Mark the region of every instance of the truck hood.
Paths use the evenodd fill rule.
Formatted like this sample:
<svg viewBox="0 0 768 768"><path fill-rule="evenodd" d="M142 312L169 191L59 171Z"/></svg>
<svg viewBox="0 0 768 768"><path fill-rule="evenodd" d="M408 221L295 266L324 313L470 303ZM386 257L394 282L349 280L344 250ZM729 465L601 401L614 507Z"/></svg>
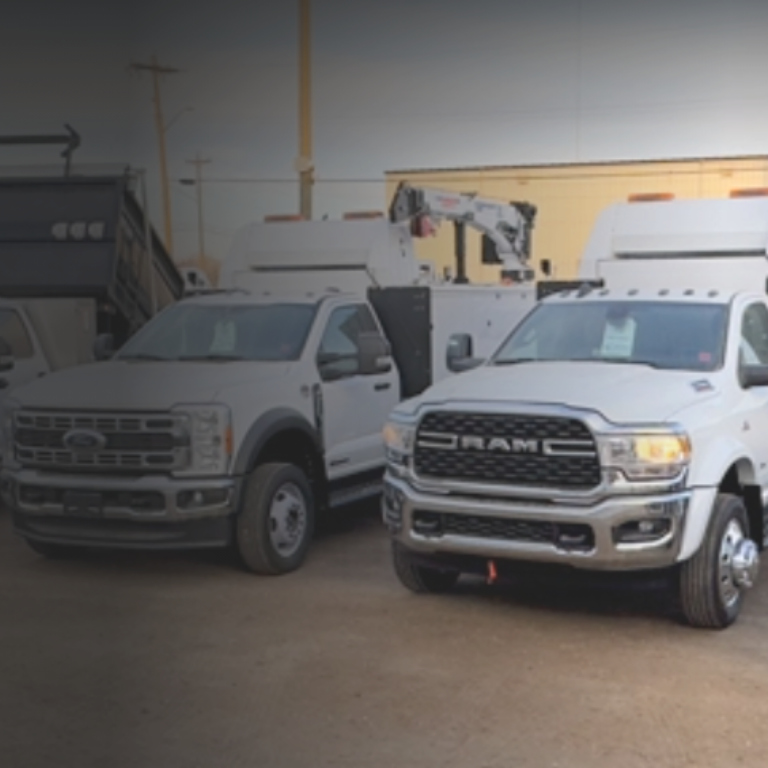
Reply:
<svg viewBox="0 0 768 768"><path fill-rule="evenodd" d="M215 363L124 361L109 361L66 369L38 379L13 391L10 397L25 407L94 410L166 410L180 403L212 403L221 391L245 383L253 384L254 398L258 398L261 390L268 387L271 380L283 378L290 375L291 363L219 362Z"/></svg>
<svg viewBox="0 0 768 768"><path fill-rule="evenodd" d="M493 403L506 402L559 405L595 411L613 423L656 422L672 419L682 409L719 396L716 375L701 372L661 370L639 365L569 362L532 362L506 366L488 366L452 376L432 387L420 396L405 403L399 408L412 412L422 405L448 404L452 402L487 402L491 408Z"/></svg>

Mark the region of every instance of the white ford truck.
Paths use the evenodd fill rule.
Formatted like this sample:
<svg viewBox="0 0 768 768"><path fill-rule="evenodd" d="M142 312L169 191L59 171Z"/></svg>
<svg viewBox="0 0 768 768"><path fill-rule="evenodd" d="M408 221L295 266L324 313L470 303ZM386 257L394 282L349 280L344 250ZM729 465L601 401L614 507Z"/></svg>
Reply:
<svg viewBox="0 0 768 768"><path fill-rule="evenodd" d="M477 571L496 579L511 564L538 562L605 571L664 571L672 575L683 616L694 627L724 628L737 619L746 591L757 578L760 551L768 541L768 298L768 199L734 199L625 204L610 208L599 220L585 254L583 277L604 279L605 285L562 292L543 299L490 358L473 370L440 383L395 407L385 428L388 465L382 511L392 537L394 569L404 586L416 592L449 590L463 572Z"/></svg>
<svg viewBox="0 0 768 768"><path fill-rule="evenodd" d="M415 258L409 223L358 217L343 221L261 222L242 228L222 269L220 290L207 290L168 307L144 326L112 358L55 373L14 390L4 404L3 502L12 510L15 532L42 555L59 555L80 546L155 549L235 546L248 570L263 574L281 574L299 568L309 548L317 513L381 493L385 462L381 428L396 402L451 374L454 359L471 349L487 355L535 301L534 287L528 284L487 286L431 284ZM504 245L529 233L508 227L497 236Z"/></svg>

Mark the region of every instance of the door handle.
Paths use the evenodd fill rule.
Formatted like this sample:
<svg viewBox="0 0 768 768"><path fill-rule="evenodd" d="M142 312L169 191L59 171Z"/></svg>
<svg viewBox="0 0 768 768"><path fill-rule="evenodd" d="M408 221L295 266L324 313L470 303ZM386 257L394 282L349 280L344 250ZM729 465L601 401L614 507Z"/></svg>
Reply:
<svg viewBox="0 0 768 768"><path fill-rule="evenodd" d="M388 382L384 383L379 383L374 386L375 391L381 391L389 389L392 385Z"/></svg>

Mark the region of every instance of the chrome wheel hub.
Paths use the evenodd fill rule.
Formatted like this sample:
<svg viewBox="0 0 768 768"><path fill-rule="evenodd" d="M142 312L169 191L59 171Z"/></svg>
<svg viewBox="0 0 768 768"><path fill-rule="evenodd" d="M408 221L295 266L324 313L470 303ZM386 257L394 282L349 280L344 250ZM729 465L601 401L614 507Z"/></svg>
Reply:
<svg viewBox="0 0 768 768"><path fill-rule="evenodd" d="M759 568L759 553L757 545L752 541L748 539L742 539L733 556L733 577L736 584L741 588L748 589L754 586L757 579Z"/></svg>
<svg viewBox="0 0 768 768"><path fill-rule="evenodd" d="M720 593L726 607L730 607L738 600L741 591L751 588L755 583L759 567L759 552L756 543L745 537L743 528L737 520L731 520L725 530L720 545L718 574Z"/></svg>
<svg viewBox="0 0 768 768"><path fill-rule="evenodd" d="M299 548L303 540L307 523L307 509L305 500L299 488L293 483L288 482L280 486L274 495L270 507L269 522L271 544L278 553L285 557L291 557Z"/></svg>

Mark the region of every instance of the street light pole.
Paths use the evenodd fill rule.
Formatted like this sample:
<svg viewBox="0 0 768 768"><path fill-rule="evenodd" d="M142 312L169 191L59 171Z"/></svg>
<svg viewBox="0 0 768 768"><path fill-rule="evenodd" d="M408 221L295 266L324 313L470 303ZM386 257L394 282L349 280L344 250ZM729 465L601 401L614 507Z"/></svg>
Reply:
<svg viewBox="0 0 768 768"><path fill-rule="evenodd" d="M297 159L297 170L299 174L300 198L300 214L307 219L312 219L312 189L314 181L314 166L312 156L312 117L311 94L311 15L310 0L299 0L299 155Z"/></svg>
<svg viewBox="0 0 768 768"><path fill-rule="evenodd" d="M153 100L155 108L155 119L159 150L161 184L164 214L165 245L169 253L173 256L173 241L171 203L168 175L165 134L167 129L163 117L159 83L160 75L167 74L174 74L181 71L175 68L159 65L156 55L153 55L150 63L134 63L130 65L132 69L139 71L148 71L152 74L153 84Z"/></svg>
<svg viewBox="0 0 768 768"><path fill-rule="evenodd" d="M195 166L195 181L197 202L198 218L198 231L199 251L198 262L201 269L203 269L205 264L205 257L204 234L203 211L202 169L202 166L211 162L211 160L202 158L198 152L194 160L188 160L187 162Z"/></svg>

